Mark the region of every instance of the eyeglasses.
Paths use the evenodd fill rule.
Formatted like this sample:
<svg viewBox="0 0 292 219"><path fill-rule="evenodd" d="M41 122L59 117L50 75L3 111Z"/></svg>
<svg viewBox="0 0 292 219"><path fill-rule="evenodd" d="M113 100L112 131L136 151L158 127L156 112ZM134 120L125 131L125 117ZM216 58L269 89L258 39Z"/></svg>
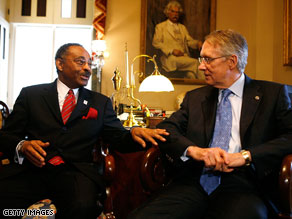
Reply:
<svg viewBox="0 0 292 219"><path fill-rule="evenodd" d="M74 62L81 67L82 67L87 63L90 68L94 68L96 65L97 64L93 64L90 60L88 63L85 59L80 58L77 58L72 60ZM71 60L70 58L69 60Z"/></svg>
<svg viewBox="0 0 292 219"><path fill-rule="evenodd" d="M200 64L203 62L209 64L216 59L222 58L225 57L229 57L227 56L221 56L219 57L212 58L208 57L198 57L198 60Z"/></svg>

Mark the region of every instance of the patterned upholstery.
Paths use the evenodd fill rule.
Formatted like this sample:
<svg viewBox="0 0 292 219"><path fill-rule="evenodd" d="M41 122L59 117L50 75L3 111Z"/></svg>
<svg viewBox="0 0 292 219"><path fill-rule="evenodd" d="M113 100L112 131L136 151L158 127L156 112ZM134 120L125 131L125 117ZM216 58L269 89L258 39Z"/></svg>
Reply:
<svg viewBox="0 0 292 219"><path fill-rule="evenodd" d="M27 210L25 216L22 217L22 219L55 219L55 215L57 211L55 206L52 202L52 201L48 199L43 199L45 200L40 200L40 201L30 206Z"/></svg>

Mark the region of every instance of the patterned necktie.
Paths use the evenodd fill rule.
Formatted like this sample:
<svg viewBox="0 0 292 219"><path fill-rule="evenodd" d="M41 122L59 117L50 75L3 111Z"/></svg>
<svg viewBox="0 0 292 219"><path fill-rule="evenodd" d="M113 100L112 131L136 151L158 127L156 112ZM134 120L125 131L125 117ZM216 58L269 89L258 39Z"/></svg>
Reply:
<svg viewBox="0 0 292 219"><path fill-rule="evenodd" d="M231 104L228 98L228 97L232 92L228 89L226 89L222 91L222 96L221 101L217 109L216 116L216 120L215 124L214 133L211 145L210 147L219 147L226 151L228 151L231 135L232 119L232 115ZM220 175L208 170L207 168L204 168L200 179L200 183L204 189L208 194L212 193L218 186L220 183L221 179Z"/></svg>
<svg viewBox="0 0 292 219"><path fill-rule="evenodd" d="M61 114L62 114L62 118L65 125L68 120L72 112L75 107L75 102L76 102L74 94L72 89L70 89L66 98L64 102Z"/></svg>

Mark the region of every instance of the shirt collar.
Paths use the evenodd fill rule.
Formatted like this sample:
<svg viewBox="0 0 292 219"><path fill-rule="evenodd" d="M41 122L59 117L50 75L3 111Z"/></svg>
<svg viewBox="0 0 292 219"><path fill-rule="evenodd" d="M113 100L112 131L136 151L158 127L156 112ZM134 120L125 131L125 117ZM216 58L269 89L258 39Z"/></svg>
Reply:
<svg viewBox="0 0 292 219"><path fill-rule="evenodd" d="M242 98L244 85L245 81L245 75L243 72L241 75L228 89L232 91L233 93L234 94L239 97Z"/></svg>
<svg viewBox="0 0 292 219"><path fill-rule="evenodd" d="M173 26L175 26L173 25L178 26L178 23L174 23L168 19L167 20L168 24Z"/></svg>
<svg viewBox="0 0 292 219"><path fill-rule="evenodd" d="M57 89L59 97L63 98L61 97L64 97L64 99L70 89L68 86L67 86L62 82L58 79L57 80ZM76 89L72 89L75 96L77 95L79 88L74 88Z"/></svg>

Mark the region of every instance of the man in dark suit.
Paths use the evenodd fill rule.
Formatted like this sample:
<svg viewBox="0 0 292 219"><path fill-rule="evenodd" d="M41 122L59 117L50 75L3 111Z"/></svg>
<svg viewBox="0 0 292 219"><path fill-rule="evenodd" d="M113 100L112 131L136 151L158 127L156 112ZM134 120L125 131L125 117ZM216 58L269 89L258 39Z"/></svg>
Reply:
<svg viewBox="0 0 292 219"><path fill-rule="evenodd" d="M162 122L158 127L166 129L170 134L165 142L159 144L160 150L164 152L169 160L174 164L174 168L179 168L174 174L174 179L156 196L150 201L133 212L130 218L197 218L239 219L268 218L270 203L272 192L277 191L275 183L283 157L292 152L292 116L291 105L286 86L271 82L250 79L244 72L247 62L248 50L247 43L244 37L232 30L221 30L213 32L207 36L202 46L199 69L204 71L205 79L207 86L193 90L187 93L179 110L168 119ZM231 121L224 123L230 125L230 132L225 131L218 135L225 127L216 125L223 119L218 117L227 112L230 108ZM228 137L226 144L221 147L219 140L215 144L213 139L224 137ZM229 90L230 95L223 101L222 94ZM229 102L228 106L221 112L222 104ZM210 185L214 178L219 179L216 184Z"/></svg>
<svg viewBox="0 0 292 219"><path fill-rule="evenodd" d="M100 172L101 166L93 162L93 150L100 137L105 141L111 143L114 148L123 152L136 151L146 146L145 140L157 145L155 138L159 140L165 140L161 135L167 135L167 131L160 129L153 130L138 128L134 128L130 131L125 130L113 111L110 99L103 95L84 88L87 84L91 74L91 59L89 54L80 44L65 44L57 51L55 59L58 74L58 78L53 83L39 85L23 88L5 125L4 129L0 131L1 152L17 162L0 168L0 199L1 217L4 209L24 209L33 203L41 199L48 198L52 199L57 208L57 218L96 218L100 213L102 209L97 203L102 202L105 196L105 186ZM64 108L72 107L73 111L66 115Z"/></svg>

